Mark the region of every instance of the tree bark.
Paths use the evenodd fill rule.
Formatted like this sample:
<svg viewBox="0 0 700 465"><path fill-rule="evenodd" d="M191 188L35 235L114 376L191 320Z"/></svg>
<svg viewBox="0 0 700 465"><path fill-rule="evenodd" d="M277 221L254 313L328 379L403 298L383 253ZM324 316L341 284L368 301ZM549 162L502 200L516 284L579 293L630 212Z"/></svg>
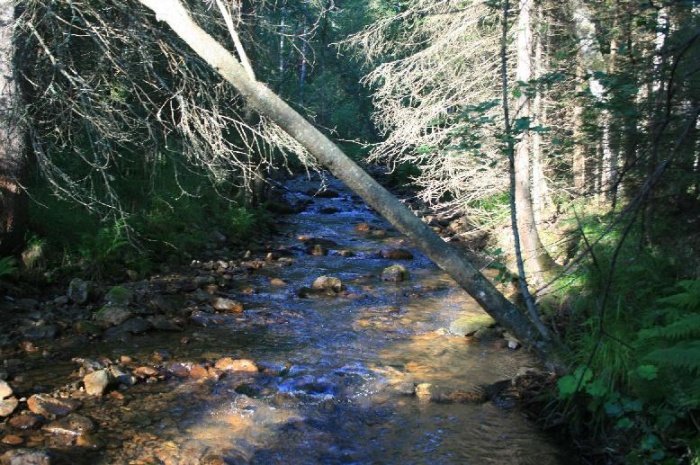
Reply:
<svg viewBox="0 0 700 465"><path fill-rule="evenodd" d="M526 270L533 281L538 284L546 283L548 274L555 269L556 265L542 243L538 231L533 207L531 174L532 135L529 130L524 130L518 143L515 148L515 199L518 222ZM532 80L531 51L532 46L531 17L532 0L521 0L519 17L517 27L517 57L516 80L520 83L528 83ZM532 125L533 117L531 107L532 102L528 92L523 91L517 103L517 113L518 119L526 117Z"/></svg>
<svg viewBox="0 0 700 465"><path fill-rule="evenodd" d="M181 3L177 0L138 0L144 5L155 12L157 19L164 21L201 57L225 79L260 113L266 115L305 147L307 151L393 225L408 237L461 286L492 316L524 343L561 369L558 348L552 338L542 337L532 322L528 319L509 301L468 261L448 245L406 207L349 158L332 142L264 85L250 79L232 55L196 24Z"/></svg>
<svg viewBox="0 0 700 465"><path fill-rule="evenodd" d="M582 68L588 76L589 89L595 100L602 103L605 99L604 88L599 75L608 72L597 35L596 26L592 18L592 14L583 0L569 0L568 4L573 21L573 32L579 43L578 56ZM616 199L616 194L618 171L618 155L617 148L612 146L612 119L609 110L603 109L599 117L601 132L598 162L597 185L594 193L608 199ZM576 190L590 192L591 186L583 186L580 182L581 178L577 178ZM581 174L585 175L587 168L581 169L580 163L574 170L576 175ZM583 162L587 164L579 155L575 154L575 162ZM615 47L611 47L612 53Z"/></svg>
<svg viewBox="0 0 700 465"><path fill-rule="evenodd" d="M21 122L21 97L15 74L14 48L15 0L0 0L0 255L6 255L15 252L22 242L26 217L26 196L20 182L25 162L26 141Z"/></svg>

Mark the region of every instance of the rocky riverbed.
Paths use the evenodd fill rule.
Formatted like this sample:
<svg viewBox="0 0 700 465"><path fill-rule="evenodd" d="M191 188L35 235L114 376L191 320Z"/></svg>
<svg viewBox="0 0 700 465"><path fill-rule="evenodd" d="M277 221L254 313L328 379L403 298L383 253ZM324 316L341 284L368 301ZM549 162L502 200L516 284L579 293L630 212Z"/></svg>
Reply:
<svg viewBox="0 0 700 465"><path fill-rule="evenodd" d="M485 463L528 463L534 455L543 463L558 463L559 451L516 411L524 391L516 383L540 387L552 381L508 334L482 313L462 291L360 201L334 184L323 189L316 178L296 181L286 200L297 213L280 218L280 236L256 240L242 250L222 244L205 256L140 281L107 284L75 279L48 297L5 296L0 303L2 365L0 369L0 463L147 464L254 463L464 463L467 459Z"/></svg>

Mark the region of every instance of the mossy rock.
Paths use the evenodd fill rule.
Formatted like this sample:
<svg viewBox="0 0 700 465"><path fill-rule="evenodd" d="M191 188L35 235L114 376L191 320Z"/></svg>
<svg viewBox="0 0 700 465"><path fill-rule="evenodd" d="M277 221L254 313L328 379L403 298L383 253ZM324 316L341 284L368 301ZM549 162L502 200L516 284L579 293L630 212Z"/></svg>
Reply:
<svg viewBox="0 0 700 465"><path fill-rule="evenodd" d="M382 272L382 281L398 282L405 281L409 279L409 272L405 267L401 265L396 264L385 268Z"/></svg>
<svg viewBox="0 0 700 465"><path fill-rule="evenodd" d="M459 318L451 323L449 329L451 333L460 336L469 336L483 329L493 327L497 322L490 316L485 314L483 315L472 315Z"/></svg>
<svg viewBox="0 0 700 465"><path fill-rule="evenodd" d="M123 286L114 286L106 293L105 298L105 303L118 306L125 306L132 302L133 296L133 292Z"/></svg>
<svg viewBox="0 0 700 465"><path fill-rule="evenodd" d="M96 323L98 325L104 328L107 328L111 326L119 326L133 316L132 312L123 306L111 305L106 305L93 315L93 319Z"/></svg>

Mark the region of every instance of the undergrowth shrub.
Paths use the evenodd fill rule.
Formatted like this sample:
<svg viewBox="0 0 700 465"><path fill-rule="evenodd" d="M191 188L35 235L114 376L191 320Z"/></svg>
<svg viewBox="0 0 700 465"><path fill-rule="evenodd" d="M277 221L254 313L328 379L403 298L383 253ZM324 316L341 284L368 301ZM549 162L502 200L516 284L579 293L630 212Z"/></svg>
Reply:
<svg viewBox="0 0 700 465"><path fill-rule="evenodd" d="M606 235L593 246L592 259L578 269L579 278L571 280L576 286L568 290L574 301L571 320L565 334L566 340L572 351L573 373L558 379L557 413L566 417L574 435L604 438L610 455L629 464L668 464L689 463L698 465L700 386L700 280L682 280L673 266L672 254L644 247L636 230L625 234L607 229L603 221L591 221L581 228L592 244L599 233Z"/></svg>
<svg viewBox="0 0 700 465"><path fill-rule="evenodd" d="M0 259L0 278L7 277L12 277L16 275L18 270L17 267L17 263L14 257L4 257Z"/></svg>

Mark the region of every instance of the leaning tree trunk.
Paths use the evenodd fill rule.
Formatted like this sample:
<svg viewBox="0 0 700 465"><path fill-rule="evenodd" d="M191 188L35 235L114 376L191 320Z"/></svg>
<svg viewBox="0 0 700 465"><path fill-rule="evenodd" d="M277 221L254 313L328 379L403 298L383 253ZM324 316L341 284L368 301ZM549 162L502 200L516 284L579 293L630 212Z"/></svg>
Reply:
<svg viewBox="0 0 700 465"><path fill-rule="evenodd" d="M523 342L560 367L562 366L557 357L558 347L551 337L543 337L532 323L469 262L448 245L406 207L349 158L332 142L275 94L264 85L249 78L241 66L231 54L194 22L179 0L138 0L155 12L158 19L164 21L201 57L220 74L260 113L266 115L306 148L309 153L398 229L407 236L476 300L485 310Z"/></svg>
<svg viewBox="0 0 700 465"><path fill-rule="evenodd" d="M21 122L21 107L20 94L14 70L14 48L15 0L0 0L0 255L6 255L15 252L22 241L26 210L25 206L26 196L20 184L25 158L25 140Z"/></svg>

